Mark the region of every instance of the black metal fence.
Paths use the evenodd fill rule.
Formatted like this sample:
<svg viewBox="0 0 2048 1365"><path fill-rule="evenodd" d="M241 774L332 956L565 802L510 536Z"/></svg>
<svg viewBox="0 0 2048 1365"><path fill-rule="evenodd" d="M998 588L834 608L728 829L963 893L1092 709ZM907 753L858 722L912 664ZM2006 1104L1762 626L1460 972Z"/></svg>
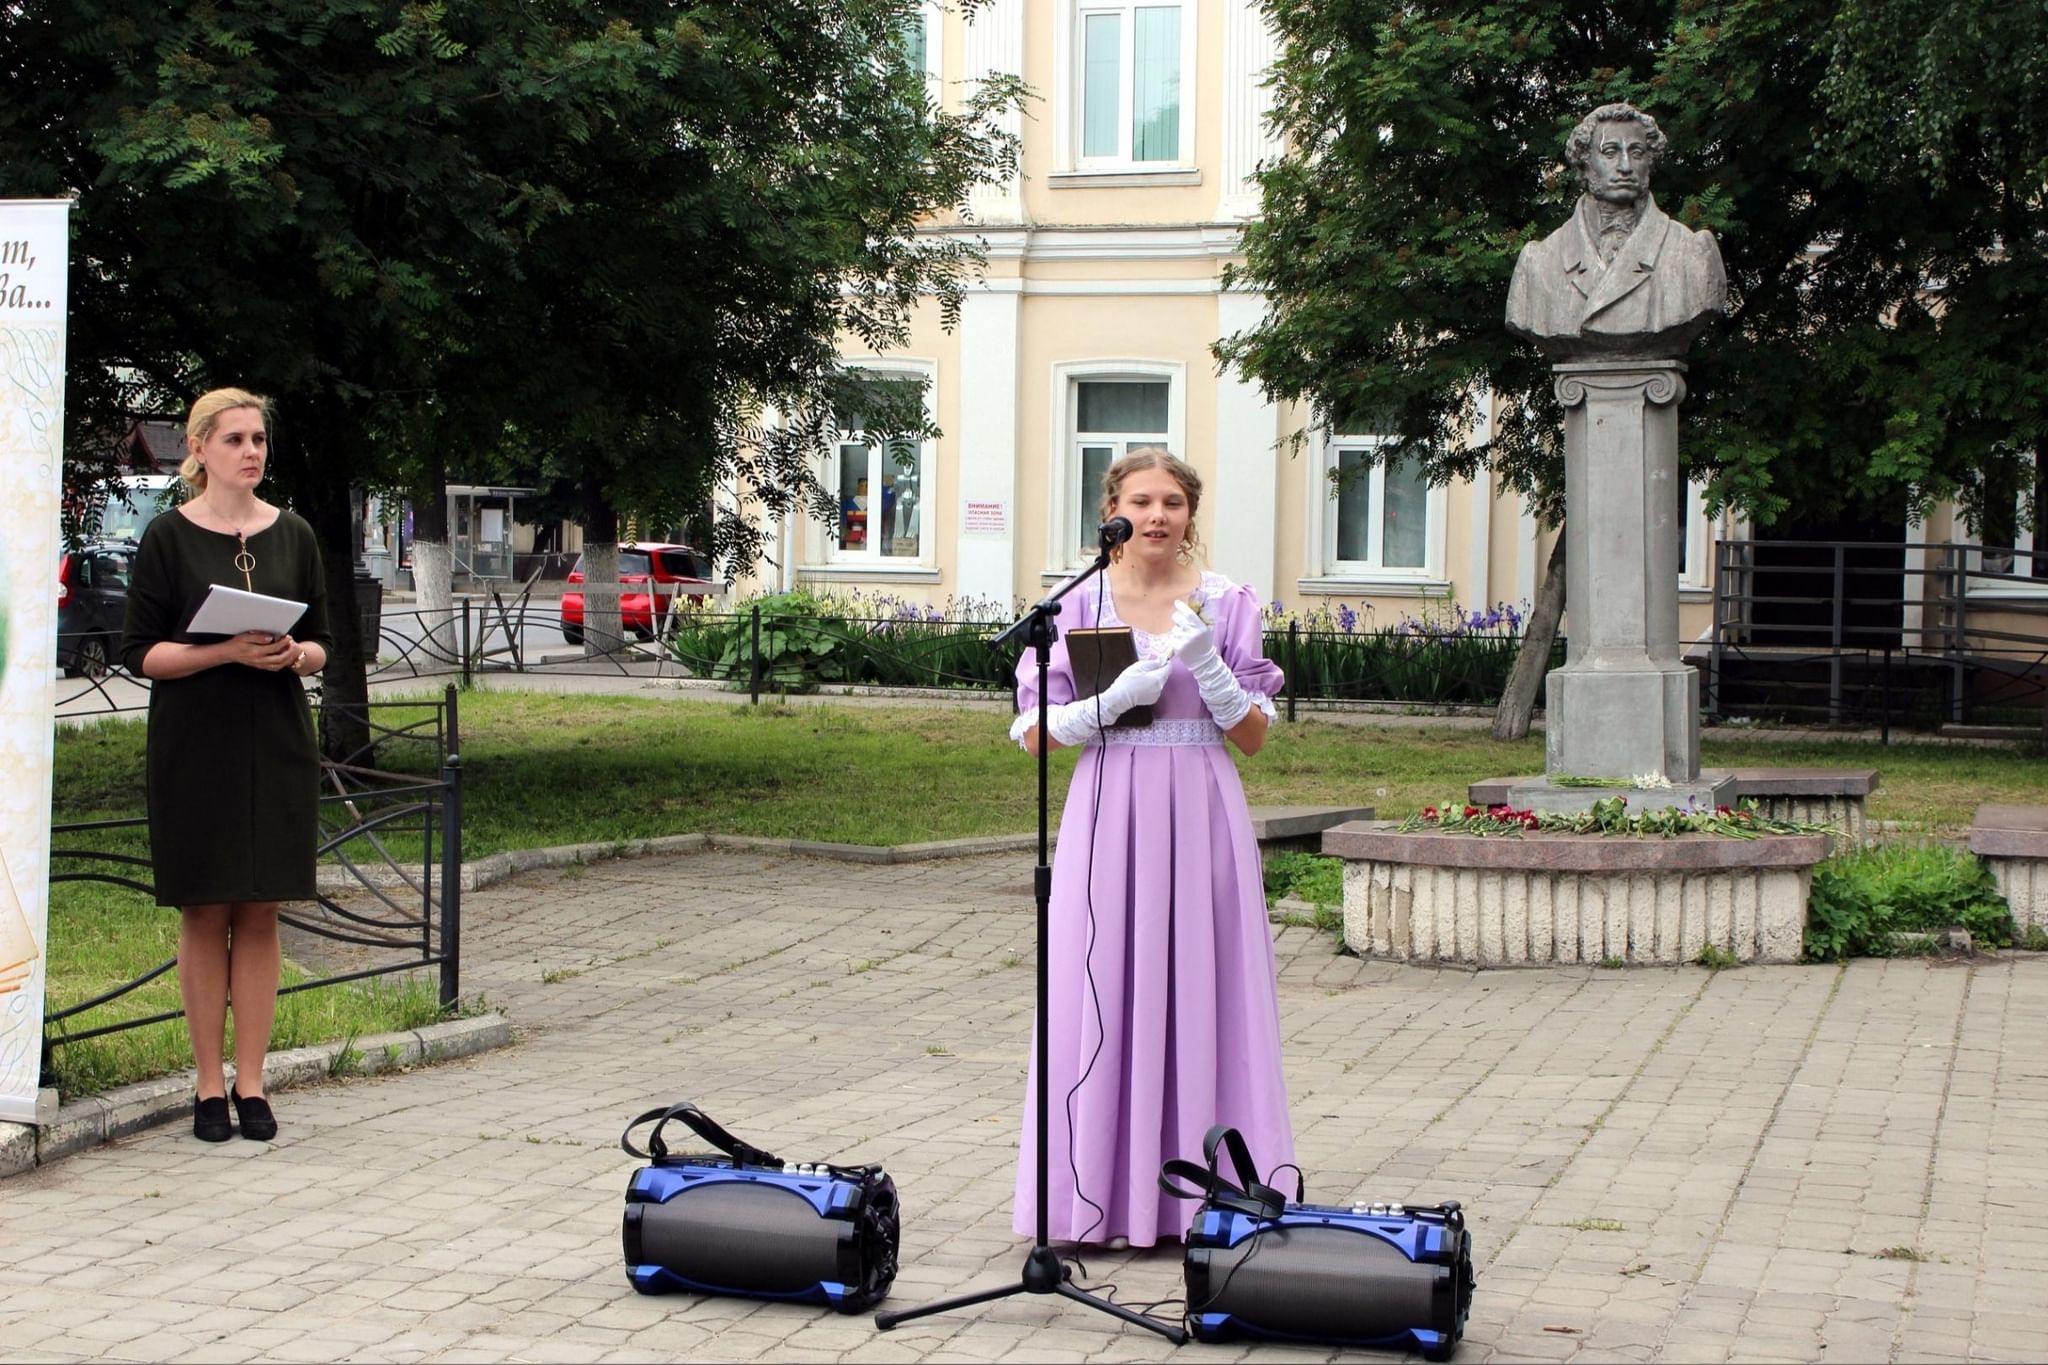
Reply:
<svg viewBox="0 0 2048 1365"><path fill-rule="evenodd" d="M1013 690L1017 651L988 646L1008 622L957 620L906 610L887 616L826 615L757 604L737 613L697 609L623 616L621 635L604 639L576 624L577 644L566 637L558 603L467 599L444 611L384 612L371 687L394 690L456 678L464 686L493 675L625 677L706 681L760 696L846 686L1008 694ZM1286 672L1288 702L1484 706L1496 703L1522 641L1514 630L1411 623L1412 629L1343 630L1293 619L1267 622L1263 648ZM60 714L115 714L145 707L147 682L116 672L70 680L60 698ZM1554 644L1552 667L1564 660L1563 638Z"/></svg>
<svg viewBox="0 0 2048 1365"><path fill-rule="evenodd" d="M1731 540L1718 542L1713 621L1703 703L1711 715L1781 718L1809 724L1935 727L1974 722L2048 724L2048 562L2025 551L1958 543L1880 543Z"/></svg>
<svg viewBox="0 0 2048 1365"><path fill-rule="evenodd" d="M315 902L281 909L279 921L320 938L385 955L374 965L285 986L280 995L430 967L438 969L438 999L444 1011L456 1005L460 992L461 934L462 783L456 690L451 684L438 702L371 703L368 728L376 742L430 744L438 765L431 776L390 772L350 763L323 762L319 862L329 873ZM50 883L91 883L122 888L154 898L149 857L137 850L145 818L53 824ZM81 1021L173 970L175 958L104 992L45 1013L42 1066L47 1074L57 1046L182 1018L182 1010L168 1010L96 1024Z"/></svg>

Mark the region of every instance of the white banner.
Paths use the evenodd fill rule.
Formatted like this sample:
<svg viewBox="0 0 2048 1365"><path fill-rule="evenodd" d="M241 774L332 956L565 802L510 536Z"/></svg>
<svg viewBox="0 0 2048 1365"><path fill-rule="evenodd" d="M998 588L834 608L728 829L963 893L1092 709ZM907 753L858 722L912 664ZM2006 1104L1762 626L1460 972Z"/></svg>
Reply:
<svg viewBox="0 0 2048 1365"><path fill-rule="evenodd" d="M0 773L0 938L0 1120L34 1122L47 965L47 916L55 694L56 598L62 465L69 201L0 201L0 487L7 491L7 514L0 518Z"/></svg>

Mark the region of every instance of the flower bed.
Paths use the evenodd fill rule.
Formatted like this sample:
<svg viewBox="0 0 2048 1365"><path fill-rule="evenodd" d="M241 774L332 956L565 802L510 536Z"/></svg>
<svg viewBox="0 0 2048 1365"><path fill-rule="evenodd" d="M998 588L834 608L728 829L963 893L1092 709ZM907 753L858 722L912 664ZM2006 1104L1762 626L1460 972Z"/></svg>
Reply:
<svg viewBox="0 0 2048 1365"><path fill-rule="evenodd" d="M1753 801L1743 800L1733 807L1721 805L1710 811L1673 806L1631 813L1625 794L1596 799L1587 810L1572 813L1538 812L1502 804L1483 807L1457 801L1428 806L1404 822L1397 832L1412 833L1435 831L1485 837L1520 837L1527 831L1636 838L1705 834L1744 839L1775 835L1833 834L1834 826L1771 818L1761 813Z"/></svg>
<svg viewBox="0 0 2048 1365"><path fill-rule="evenodd" d="M1426 607L1420 616L1403 616L1391 626L1372 626L1370 607L1362 613L1347 605L1292 612L1277 601L1267 606L1264 619L1266 653L1288 672L1290 694L1300 698L1383 701L1438 705L1493 705L1498 701L1522 643L1523 612L1505 602L1479 612L1454 604ZM1553 646L1552 668L1564 662L1564 642L1560 638Z"/></svg>

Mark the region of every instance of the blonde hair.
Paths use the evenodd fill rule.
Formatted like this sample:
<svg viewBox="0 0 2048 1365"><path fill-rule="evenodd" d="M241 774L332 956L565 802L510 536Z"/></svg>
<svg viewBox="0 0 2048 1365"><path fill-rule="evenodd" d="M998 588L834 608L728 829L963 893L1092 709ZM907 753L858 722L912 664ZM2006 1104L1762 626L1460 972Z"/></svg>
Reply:
<svg viewBox="0 0 2048 1365"><path fill-rule="evenodd" d="M1182 558L1190 560L1200 547L1194 521L1200 506L1203 485L1200 477L1188 463L1158 445L1133 449L1110 465L1104 475L1100 518L1106 520L1114 514L1123 484L1133 474L1149 470L1160 470L1168 473L1182 489L1188 501L1189 521L1180 550Z"/></svg>
<svg viewBox="0 0 2048 1365"><path fill-rule="evenodd" d="M245 390L230 387L212 390L199 396L192 405L186 425L188 452L179 469L179 477L195 493L204 491L206 484L205 466L188 448L191 441L203 443L211 437L223 413L239 409L253 408L261 412L267 430L271 414L270 399Z"/></svg>

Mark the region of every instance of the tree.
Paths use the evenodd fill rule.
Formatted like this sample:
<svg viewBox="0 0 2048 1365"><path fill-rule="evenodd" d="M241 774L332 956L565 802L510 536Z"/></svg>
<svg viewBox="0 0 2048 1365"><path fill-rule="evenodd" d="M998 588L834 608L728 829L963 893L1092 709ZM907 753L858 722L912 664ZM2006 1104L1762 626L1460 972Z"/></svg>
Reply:
<svg viewBox="0 0 2048 1365"><path fill-rule="evenodd" d="M1544 360L1503 330L1505 293L1520 246L1564 220L1580 188L1559 162L1565 134L1592 106L1627 99L1657 117L1673 149L1654 175L1659 204L1689 226L1716 232L1730 275L1732 314L1690 353L1680 452L1715 504L1736 503L1765 525L1795 507L1807 515L1921 511L1943 498L1978 506L1987 483L2048 438L2048 339L2034 323L2048 297L2042 91L2048 39L2037 10L1974 10L1933 0L1546 0L1538 4L1444 0L1265 0L1282 48L1274 69L1275 124L1290 150L1261 173L1264 212L1245 231L1245 261L1229 282L1266 291L1273 305L1261 325L1219 343L1217 355L1280 399L1305 401L1318 425L1398 434L1381 457L1415 461L1433 483L1471 476L1484 466L1549 523L1562 514L1561 418ZM1491 440L1467 444L1482 393L1499 402ZM1903 109L1910 137L1893 137Z"/></svg>
<svg viewBox="0 0 2048 1365"><path fill-rule="evenodd" d="M77 440L118 425L138 399L174 408L204 386L235 381L279 396L275 473L328 547L331 600L350 599L350 488L399 482L432 498L450 466L514 428L588 492L599 532L624 498L678 507L720 483L775 510L822 506L803 419L770 430L753 419L765 403L802 417L830 399L839 333L898 338L921 291L953 307L976 248L956 239L915 239L912 225L1014 167L1015 148L988 116L1021 97L1013 82L984 82L957 115L931 109L894 48L915 0L820 0L683 8L655 0L414 0L217 0L194 6L140 6L113 0L28 0L0 11L0 154L10 195L77 194L71 372L122 381L74 383L68 407ZM346 714L367 695L354 613L340 610L327 686L330 751L354 749L365 734ZM759 553L759 532L732 518L715 545L730 569Z"/></svg>

